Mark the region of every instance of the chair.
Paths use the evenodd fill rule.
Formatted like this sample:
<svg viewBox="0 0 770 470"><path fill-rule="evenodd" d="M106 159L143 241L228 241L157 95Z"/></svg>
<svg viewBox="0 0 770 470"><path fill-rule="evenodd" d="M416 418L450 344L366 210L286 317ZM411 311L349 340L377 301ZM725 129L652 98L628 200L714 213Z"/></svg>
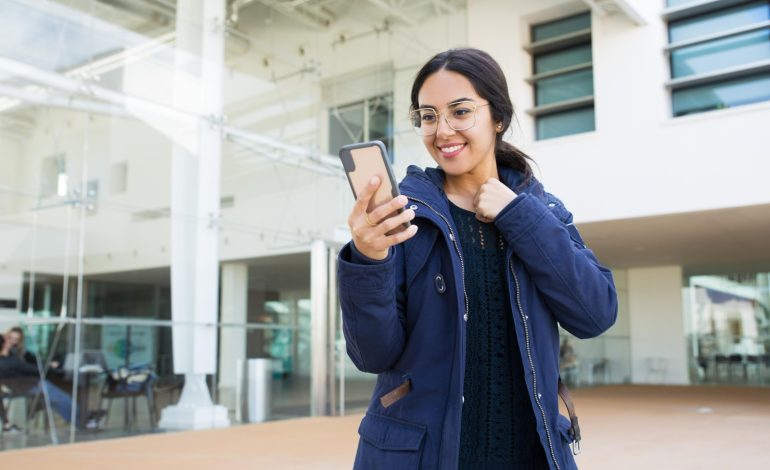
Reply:
<svg viewBox="0 0 770 470"><path fill-rule="evenodd" d="M728 356L721 354L717 354L714 356L715 368L715 375L717 380L721 382L721 376L720 369L725 368L728 374L728 379L731 375L730 370L730 362Z"/></svg>
<svg viewBox="0 0 770 470"><path fill-rule="evenodd" d="M735 367L742 371L744 381L748 380L747 379L747 370L743 355L735 353L728 356L730 366L729 367L730 376L732 379L732 374Z"/></svg>
<svg viewBox="0 0 770 470"><path fill-rule="evenodd" d="M159 377L154 386L154 396L157 402L165 394L167 398L166 403L171 404L176 403L181 395L185 380L184 375L167 375L165 376ZM157 408L155 411L156 416L158 416Z"/></svg>
<svg viewBox="0 0 770 470"><path fill-rule="evenodd" d="M146 400L150 419L150 424L153 429L157 426L157 413L155 401L154 385L158 378L150 367L142 366L135 366L133 367L121 367L108 372L101 389L99 409L104 409L103 402L108 400L105 419L105 424L109 419L113 399L125 399L124 418L124 426L129 429L129 421L132 428L137 422L137 414L136 399L143 396Z"/></svg>
<svg viewBox="0 0 770 470"><path fill-rule="evenodd" d="M0 380L0 397L2 409L2 413L7 417L7 413L12 401L22 400L25 407L25 429L28 430L33 419L42 411L46 430L50 425L48 416L45 412L45 402L42 393L35 389L40 379L28 377L19 377L15 378L7 378Z"/></svg>

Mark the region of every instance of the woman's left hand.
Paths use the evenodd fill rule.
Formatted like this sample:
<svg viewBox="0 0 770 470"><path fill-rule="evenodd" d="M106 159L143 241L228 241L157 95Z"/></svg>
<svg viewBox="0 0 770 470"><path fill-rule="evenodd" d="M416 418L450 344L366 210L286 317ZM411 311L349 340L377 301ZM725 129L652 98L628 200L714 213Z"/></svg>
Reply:
<svg viewBox="0 0 770 470"><path fill-rule="evenodd" d="M494 221L499 213L512 201L518 196L518 195L496 178L491 178L479 188L474 200L474 207L477 219L486 223L490 223Z"/></svg>

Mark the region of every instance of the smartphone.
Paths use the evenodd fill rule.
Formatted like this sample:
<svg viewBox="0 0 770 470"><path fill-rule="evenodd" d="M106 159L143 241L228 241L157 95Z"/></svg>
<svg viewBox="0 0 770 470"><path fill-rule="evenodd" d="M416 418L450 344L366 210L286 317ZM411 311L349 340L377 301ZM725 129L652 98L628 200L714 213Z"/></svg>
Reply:
<svg viewBox="0 0 770 470"><path fill-rule="evenodd" d="M399 195L398 186L391 166L389 162L385 145L380 140L361 143L346 145L340 149L339 154L342 164L355 198L364 191L372 177L376 175L380 178L381 184L369 203L367 210L369 212L381 205L388 202ZM397 233L401 230L410 227L410 222L402 223L402 229L392 230L389 234ZM399 210L389 215L388 218L404 211L402 207Z"/></svg>

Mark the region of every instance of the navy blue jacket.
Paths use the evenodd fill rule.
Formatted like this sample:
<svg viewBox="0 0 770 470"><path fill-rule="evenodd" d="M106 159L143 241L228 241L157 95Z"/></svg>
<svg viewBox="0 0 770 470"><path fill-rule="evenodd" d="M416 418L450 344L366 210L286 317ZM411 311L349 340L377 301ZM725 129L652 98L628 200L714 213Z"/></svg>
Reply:
<svg viewBox="0 0 770 470"><path fill-rule="evenodd" d="M416 213L417 235L392 249L384 262L367 263L349 242L341 251L338 260L338 286L348 355L361 371L378 374L371 402L359 428L360 439L355 464L356 469L455 469L458 465L461 413L465 366L465 318L467 310L462 253L443 186L444 174L440 169L423 170L411 165L399 187ZM580 339L598 336L615 322L617 311L616 291L610 270L602 266L581 239L572 222L572 214L534 178L521 189L522 176L518 171L499 167L500 180L517 193L517 197L501 211L494 222L507 241L509 262L507 290L525 373L525 379L540 439L552 469L576 469L569 445L569 420L559 414L557 392L559 372L559 337L557 323Z"/></svg>

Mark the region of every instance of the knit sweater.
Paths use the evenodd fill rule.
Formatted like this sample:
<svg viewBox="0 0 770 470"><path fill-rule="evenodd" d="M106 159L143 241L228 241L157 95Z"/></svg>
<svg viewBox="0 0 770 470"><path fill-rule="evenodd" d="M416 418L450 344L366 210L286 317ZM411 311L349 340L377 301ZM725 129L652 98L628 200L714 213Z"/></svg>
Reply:
<svg viewBox="0 0 770 470"><path fill-rule="evenodd" d="M549 468L536 431L536 424L525 382L522 361L516 338L506 286L506 242L494 224L483 223L477 220L474 213L450 204L451 214L456 226L465 265L465 282L469 305L469 316L466 326L466 352L463 408L461 426L460 469L488 470L497 469L537 470Z"/></svg>

